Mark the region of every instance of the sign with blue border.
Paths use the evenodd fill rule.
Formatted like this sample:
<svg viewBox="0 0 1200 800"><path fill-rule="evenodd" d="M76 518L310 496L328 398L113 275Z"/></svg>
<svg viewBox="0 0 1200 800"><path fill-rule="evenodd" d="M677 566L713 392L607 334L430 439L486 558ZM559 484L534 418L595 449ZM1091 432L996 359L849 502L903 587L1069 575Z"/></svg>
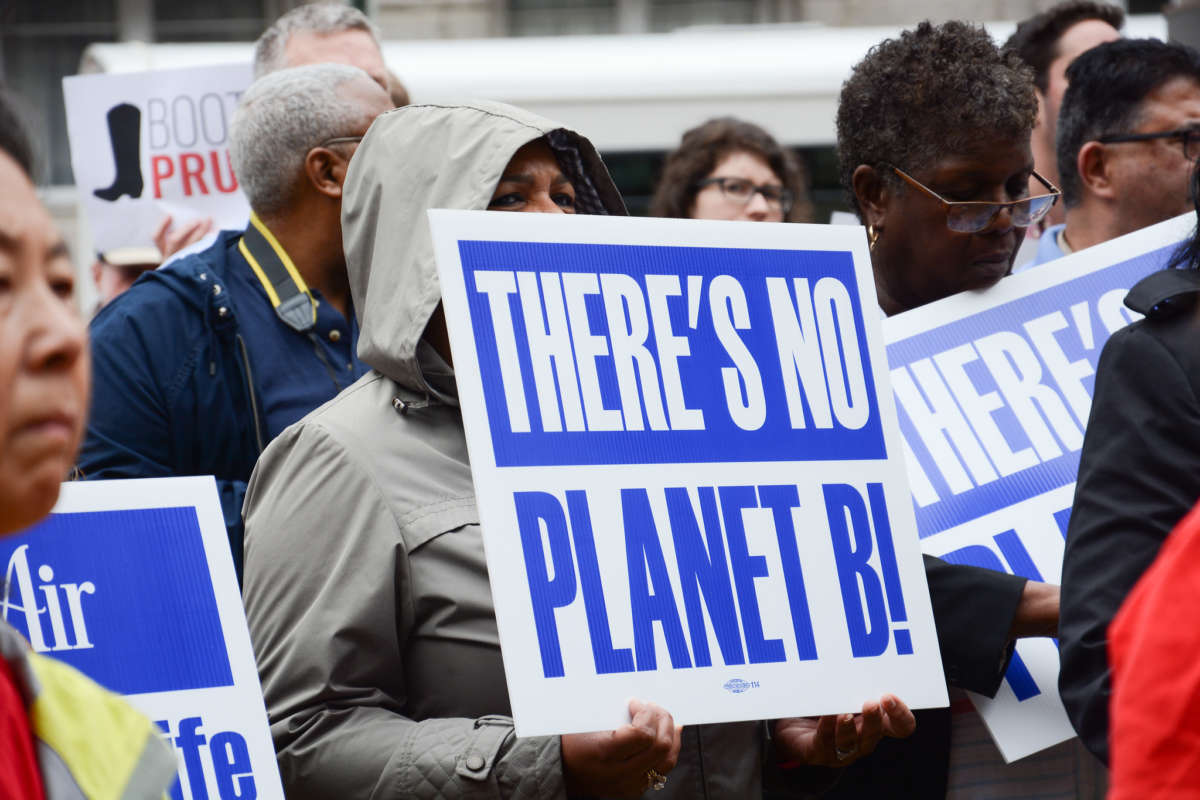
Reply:
<svg viewBox="0 0 1200 800"><path fill-rule="evenodd" d="M683 724L846 712L891 691L914 707L944 706L946 696L887 375L863 229L434 210L430 217L512 708L521 736L611 729L627 721L627 699L634 696L662 704Z"/></svg>
<svg viewBox="0 0 1200 800"><path fill-rule="evenodd" d="M924 551L954 563L974 564L1052 583L1060 581L1064 543L1099 356L1109 335L1140 317L1122 304L1126 293L1138 280L1161 268L1196 223L1191 213L1006 278L988 291L965 293L884 321L887 352L917 524ZM1004 757L1011 761L1075 736L1057 693L1058 654L1054 639L1020 641L997 698L972 697Z"/></svg>
<svg viewBox="0 0 1200 800"><path fill-rule="evenodd" d="M0 590L0 617L26 637L35 650L68 663L110 690L121 694L158 724L180 759L180 779L170 791L173 800L236 800L283 797L257 674L214 480L209 477L65 483L53 514L21 534L0 539L0 562L7 566Z"/></svg>

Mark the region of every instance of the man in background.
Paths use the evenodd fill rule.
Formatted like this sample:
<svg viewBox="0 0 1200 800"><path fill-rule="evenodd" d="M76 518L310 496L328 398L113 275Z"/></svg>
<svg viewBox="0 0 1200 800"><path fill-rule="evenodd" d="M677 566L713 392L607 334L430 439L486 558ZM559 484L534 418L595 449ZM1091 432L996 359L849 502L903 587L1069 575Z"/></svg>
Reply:
<svg viewBox="0 0 1200 800"><path fill-rule="evenodd" d="M321 63L338 63L357 67L365 72L395 98L398 94L408 100L405 90L384 65L377 28L360 10L339 3L319 2L298 7L282 15L263 32L255 44L253 74L255 80L281 69ZM205 226L198 233L191 227L178 231L171 230L169 217L155 235L155 243L166 258L199 252L209 247L214 241L208 236L213 227L212 219L199 219L192 224Z"/></svg>
<svg viewBox="0 0 1200 800"><path fill-rule="evenodd" d="M296 8L283 15L264 31L255 44L254 61L254 76L256 80L276 70L318 63L341 63L360 68L383 88L390 91L389 73L384 63L377 28L363 13L349 6L333 3L314 3Z"/></svg>
<svg viewBox="0 0 1200 800"><path fill-rule="evenodd" d="M1120 38L1119 29L1124 25L1124 10L1117 6L1090 0L1068 0L1021 22L1005 44L1005 48L1014 51L1034 72L1035 89L1039 107L1038 120L1032 134L1031 142L1036 171L1058 186L1059 180L1055 147L1057 125L1063 96L1067 86L1066 69L1082 53L1100 44ZM1052 210L1035 231L1032 227L1028 233L1033 237L1047 226L1063 222L1063 209L1059 206ZM1031 193L1038 194L1045 190L1040 184L1031 183Z"/></svg>
<svg viewBox="0 0 1200 800"><path fill-rule="evenodd" d="M235 563L240 572L242 545L241 507L247 481L260 452L275 435L355 381L367 369L356 357L357 324L351 302L342 244L340 216L342 183L357 144L377 115L391 108L390 95L360 69L340 64L320 64L277 71L255 82L245 93L231 124L230 142L233 168L253 211L247 228L221 232L212 246L149 273L102 310L92 322L94 378L92 413L78 466L87 479L215 475Z"/></svg>
<svg viewBox="0 0 1200 800"><path fill-rule="evenodd" d="M163 261L161 252L156 247L121 247L97 253L90 270L98 296L95 312L97 312L120 294L128 290L144 272L155 269Z"/></svg>
<svg viewBox="0 0 1200 800"><path fill-rule="evenodd" d="M1039 264L1191 211L1188 182L1192 165L1200 151L1200 53L1184 46L1151 39L1111 41L1082 54L1067 70L1068 83L1059 115L1057 149L1065 222L1045 230L1033 263Z"/></svg>
<svg viewBox="0 0 1200 800"><path fill-rule="evenodd" d="M1200 421L1196 388L1200 362L1196 357L1195 264L1184 258L1183 269L1162 270L1136 283L1124 303L1147 317L1115 333L1106 343L1096 369L1094 396L1083 446L1064 553L1059 634L1061 662L1059 689L1066 711L1082 742L1103 761L1108 762L1110 689L1109 628L1117 611L1175 525L1195 503L1200 489ZM1127 40L1104 45L1080 57L1068 72L1070 82L1060 119L1059 156L1067 202L1067 221L1060 237L1068 249L1081 249L1192 210L1188 184L1200 145L1200 53L1181 45L1149 40ZM1187 710L1181 707L1156 709L1167 723Z"/></svg>

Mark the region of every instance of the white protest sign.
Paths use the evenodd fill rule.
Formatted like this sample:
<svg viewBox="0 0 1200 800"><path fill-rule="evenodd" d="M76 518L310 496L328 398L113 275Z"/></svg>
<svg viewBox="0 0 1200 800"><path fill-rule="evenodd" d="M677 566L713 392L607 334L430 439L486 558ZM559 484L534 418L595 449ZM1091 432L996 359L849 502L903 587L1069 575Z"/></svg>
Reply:
<svg viewBox="0 0 1200 800"><path fill-rule="evenodd" d="M251 83L252 71L249 63L132 73L70 76L62 79L73 172L96 249L103 252L114 248L153 245L152 233L167 214L178 225L199 217L212 217L218 229L245 228L250 210L231 167L228 148L229 126L241 94Z"/></svg>
<svg viewBox="0 0 1200 800"><path fill-rule="evenodd" d="M885 320L884 332L900 424L910 463L909 476L923 549L948 561L992 568L1052 583L1060 583L1065 538L1098 358L1109 335L1140 316L1122 305L1126 293L1139 279L1165 266L1179 242L1190 234L1196 218L1188 214L1006 278L987 291L964 293ZM1075 736L1056 689L1059 661L1055 639L1021 639L1004 681L995 699L971 695L1004 758L1010 762Z"/></svg>
<svg viewBox="0 0 1200 800"><path fill-rule="evenodd" d="M50 518L18 535L0 538L0 563L8 565L0 615L30 641L34 649L74 666L104 686L123 695L162 729L165 740L178 752L180 781L170 790L173 800L284 798L215 482L210 476L66 483Z"/></svg>
<svg viewBox="0 0 1200 800"><path fill-rule="evenodd" d="M862 228L431 210L431 223L512 708L521 736L611 729L627 721L627 700L634 696L662 704L682 725L857 711L865 701L893 691L914 707L945 706L947 698L890 393L865 240Z"/></svg>

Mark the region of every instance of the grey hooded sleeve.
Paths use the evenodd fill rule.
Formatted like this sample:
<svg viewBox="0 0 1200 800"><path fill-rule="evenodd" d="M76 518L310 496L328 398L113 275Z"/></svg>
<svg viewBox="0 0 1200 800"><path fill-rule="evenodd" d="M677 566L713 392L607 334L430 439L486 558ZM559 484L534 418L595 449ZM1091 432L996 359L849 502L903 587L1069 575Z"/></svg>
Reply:
<svg viewBox="0 0 1200 800"><path fill-rule="evenodd" d="M565 797L558 737L516 738L508 717L412 719L405 712L413 706L406 684L405 660L415 612L407 584L411 563L400 524L372 474L355 459L353 452L315 421L287 428L265 451L249 484L245 505L246 551L245 605L284 786L289 798L411 798L462 797L525 799Z"/></svg>

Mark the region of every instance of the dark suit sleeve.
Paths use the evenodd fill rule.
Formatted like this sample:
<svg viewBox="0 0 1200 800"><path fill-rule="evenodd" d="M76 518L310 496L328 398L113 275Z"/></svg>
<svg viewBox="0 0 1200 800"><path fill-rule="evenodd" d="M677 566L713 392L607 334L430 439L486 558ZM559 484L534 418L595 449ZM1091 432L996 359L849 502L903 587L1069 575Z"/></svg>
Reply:
<svg viewBox="0 0 1200 800"><path fill-rule="evenodd" d="M1025 584L1026 578L974 566L951 564L927 554L924 561L943 666L948 683L992 698L998 689L1013 651L1013 644L1009 635Z"/></svg>
<svg viewBox="0 0 1200 800"><path fill-rule="evenodd" d="M1116 333L1107 343L1099 361L1092 409L1083 448L1064 557L1060 627L1060 692L1070 718L1085 745L1107 764L1108 754L1109 670L1106 655L1108 626L1129 591L1154 558L1164 538L1194 504L1200 491L1200 407L1187 371L1162 342L1174 326L1180 326L1188 346L1195 346L1195 327L1182 318L1159 323L1141 322ZM1157 336L1148 326L1156 325Z"/></svg>

